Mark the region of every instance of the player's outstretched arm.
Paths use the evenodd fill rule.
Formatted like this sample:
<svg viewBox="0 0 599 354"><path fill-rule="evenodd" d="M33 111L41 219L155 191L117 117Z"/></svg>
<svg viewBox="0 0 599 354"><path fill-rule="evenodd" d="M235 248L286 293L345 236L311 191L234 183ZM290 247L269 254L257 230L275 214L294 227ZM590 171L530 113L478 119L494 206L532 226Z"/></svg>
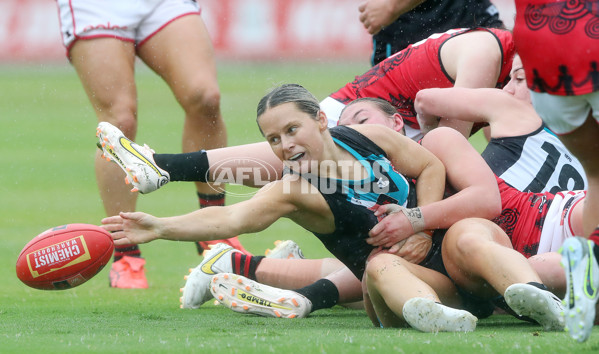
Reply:
<svg viewBox="0 0 599 354"><path fill-rule="evenodd" d="M440 117L452 120L461 120L476 123L489 123L492 137L499 137L512 136L530 133L539 127L541 122L531 105L499 89L489 88L475 88L453 87L451 88L437 88L420 90L417 94L414 105L422 131L425 133L437 127Z"/></svg>
<svg viewBox="0 0 599 354"><path fill-rule="evenodd" d="M224 207L212 207L200 209L188 214L170 217L159 218L142 212L130 212L108 217L102 220L103 227L111 232L116 245L146 243L158 239L181 241L202 241L228 238L241 234L262 231L281 217L292 214L297 208L291 200L291 194L284 193L283 181L279 181L262 189L251 199Z"/></svg>

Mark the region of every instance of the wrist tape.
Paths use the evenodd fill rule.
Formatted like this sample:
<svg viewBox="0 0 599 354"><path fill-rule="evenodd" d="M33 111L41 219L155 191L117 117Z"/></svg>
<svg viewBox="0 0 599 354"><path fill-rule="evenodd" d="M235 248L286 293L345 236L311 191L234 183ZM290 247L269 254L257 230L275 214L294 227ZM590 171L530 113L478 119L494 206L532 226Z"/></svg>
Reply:
<svg viewBox="0 0 599 354"><path fill-rule="evenodd" d="M425 229L425 223L423 215L419 207L415 207L417 208L406 209L408 208L403 208L402 207L401 212L405 215L412 226L414 231L414 233L416 233Z"/></svg>

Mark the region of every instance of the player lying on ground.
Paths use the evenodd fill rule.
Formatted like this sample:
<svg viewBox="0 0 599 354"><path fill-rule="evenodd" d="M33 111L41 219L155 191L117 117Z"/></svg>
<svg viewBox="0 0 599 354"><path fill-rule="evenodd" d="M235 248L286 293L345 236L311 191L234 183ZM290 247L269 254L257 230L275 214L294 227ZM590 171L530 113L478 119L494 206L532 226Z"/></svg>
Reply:
<svg viewBox="0 0 599 354"><path fill-rule="evenodd" d="M229 253L228 257L221 257L215 270L222 272L227 272L233 269L248 269L244 274L265 283L291 289L307 285L325 275L338 287L339 297L339 302L352 301L360 298L360 292L355 290L359 281L348 271L342 272L333 272L341 267L333 260L306 260L299 263L293 261L285 262L270 260L261 261L260 257L248 258ZM393 108L387 107L386 114L381 115L380 105L376 103L375 107L379 107L379 114L372 110L356 108L360 105L375 102L355 102L347 109L348 117L357 117L363 119L362 123L380 124L394 126L401 131L401 117L394 113ZM206 275L200 270L204 268L201 263L191 274L186 284L183 296L183 307L197 307L209 299L210 295L204 285ZM417 263L423 259L430 246L430 242L421 238L413 237L414 242L406 244L401 250L401 255ZM563 281L558 281L564 277L554 275L561 274L561 270L547 267L547 257L543 257L538 264L542 267L539 271L544 281L548 282L553 291L563 290ZM534 228L534 222L528 223L530 219L521 218L523 226L517 230L526 230ZM533 238L525 240L533 242L531 246L522 250L527 251L526 255L530 256L538 240ZM518 193L521 197L517 198L510 194L508 201L520 200L526 201L530 195ZM484 92L485 97L492 97L493 93L500 95L505 100L507 96L498 91ZM528 161L518 161L512 166L519 171L518 165L539 165L532 164ZM533 125L530 131L534 132L540 122L533 117ZM489 154L502 160L506 153ZM189 170L193 164L188 161L181 163ZM206 257L205 261L212 259L213 255L221 255L218 251ZM219 151L220 154L225 150L236 150L235 146ZM163 160L164 155L156 155L157 160ZM492 127L501 126L498 122L492 122ZM538 132L534 136L538 138L544 135ZM512 179L515 186L520 182L516 179ZM402 215L388 217L389 220L395 217L403 218ZM569 221L571 213L564 213ZM425 147L428 141L434 142L434 140L424 140ZM539 183L530 183L534 186L542 185ZM525 144L526 149L530 150L529 144ZM357 116L352 112L362 112ZM263 152L262 156L267 156L268 152ZM292 270L302 268L302 272ZM334 281L338 277L344 281ZM527 115L520 118L526 120ZM510 187L505 191L513 191ZM565 231L569 224L567 221ZM530 235L523 232L519 234ZM545 214L539 214L540 218ZM552 254L554 258L559 256ZM242 150L247 153L247 149Z"/></svg>
<svg viewBox="0 0 599 354"><path fill-rule="evenodd" d="M580 164L565 148L561 142L543 128L542 123L530 105L528 92L522 84L523 74L520 61L516 56L511 73L512 79L506 87L506 92L494 89L470 89L456 88L421 90L417 97L416 105L421 115L437 116L442 115L447 119L458 117L475 122L486 122L490 124L492 139L482 155L497 176L501 177L503 209L502 217L496 220L511 237L516 248L528 257L540 253L557 250L561 244L580 224L579 219L584 193L559 193L554 197L555 190L565 186L576 188L587 185ZM229 148L210 151L190 164L186 156L177 170L185 170L195 163L202 172L196 178L206 178L206 169L200 166L208 166L208 159L214 165L221 166L226 157L248 157L247 162L261 157L275 167L277 163L269 149L256 143L248 148ZM550 270L549 264L558 262L560 257L554 253L534 258L543 269L537 269L553 291L561 295L565 289L561 269ZM401 131L402 122L399 116L393 118L393 111L384 116L366 116L362 114L343 114L340 124L382 124ZM551 194L525 195L509 187L534 192L551 191ZM172 156L155 155L158 165L163 166ZM540 212L528 202L529 198L542 202ZM328 261L322 267L322 274L333 268L334 262ZM516 214L522 214L516 224L505 222ZM406 247L401 255L409 257L410 248ZM551 227L539 228L543 221ZM177 165L169 161L169 167L175 169ZM278 167L269 176L277 175ZM265 171L260 180L267 178ZM236 167L230 163L227 168ZM408 259L422 259L418 256ZM279 265L274 269L284 269ZM472 102L480 103L473 106ZM175 178L181 178L180 173Z"/></svg>
<svg viewBox="0 0 599 354"><path fill-rule="evenodd" d="M473 184L482 186L476 195L460 194L439 201L443 191L445 176L441 163L423 148L391 130L372 126L360 126L357 133L353 128L339 127L329 132L326 127L326 117L313 96L297 85L285 85L275 90L261 100L258 110L259 127L275 153L290 169L287 175L263 188L250 200L227 207L216 207L172 218L158 218L142 213L125 213L102 220L105 228L112 232L117 244L126 242L141 243L161 238L175 240L196 240L221 237L231 232L243 233L260 231L281 217L288 217L312 232L360 279L364 274L368 257L371 264L402 262L401 258L369 245L365 240L369 230L383 214L374 212L380 204L387 203L402 205L401 212L406 218L410 235L423 230L445 228L468 215L479 215L488 218L498 214L500 201L493 174L475 151L465 155L464 164L478 163L483 167L452 182L456 189ZM453 309L440 305L440 301L454 305L472 302L458 293L453 283L443 272L443 264L439 250L443 231L435 235L436 251L423 263L426 267L409 264L408 268L391 267L386 275L393 277L407 277L413 280L405 290L391 292L375 279L369 280L369 271L362 279L372 297L373 309L383 325L394 326L409 323L414 327L426 331L467 331L475 329L476 318L466 311ZM514 311L534 318L547 329L560 329L559 305L549 292L524 283L539 284L540 279L522 256L510 248L502 247L510 256L507 268L503 263L494 266L506 268L501 280L489 279L493 288L503 292ZM288 291L289 297L277 297L279 304L274 306L259 306L250 301L239 305L234 301L228 303L233 309L289 317L307 315L319 302L311 303L309 293L303 295ZM414 191L409 182L396 170L416 179L416 192L420 207L408 209L410 196ZM485 298L490 295L477 290L488 288L485 279L479 276L474 282L472 294ZM222 282L225 287L237 286L244 281L241 277L232 283L229 275L214 279ZM531 296L542 299L542 307L530 302ZM452 137L459 137L455 131L441 129ZM359 166L346 172L339 166ZM432 311L438 316L419 316ZM271 304L277 302L275 298L267 297ZM463 146L471 146L461 137ZM520 262L517 272L511 268ZM487 254L485 260L497 259ZM431 133L431 139L442 139ZM450 218L447 210L455 210ZM320 164L329 160L328 167ZM383 174L376 176L375 169Z"/></svg>
<svg viewBox="0 0 599 354"><path fill-rule="evenodd" d="M359 284L357 279L347 270L345 276L342 271L333 272L341 267L333 260L313 260L281 262L273 260L267 260L261 261L261 257L247 258L230 252L226 257L219 257L219 261L215 263L216 267L215 271L224 272L229 272L233 269L248 269L244 274L265 283L291 289L307 285L325 275L338 287L339 297L340 302L356 300L360 298L360 293L356 290ZM197 307L210 298L205 285L207 275L200 270L204 268L201 263L191 274L184 289L183 307ZM378 123L393 126L401 125L401 120L399 116L393 113L393 108L384 115L377 115L371 111L358 108L354 111L362 111L361 117L368 123ZM544 258L538 263L543 267L540 271L543 281L551 281L552 290L557 291L556 287L563 289L563 281L558 281L553 279L563 279L563 275L558 277L546 265L548 261ZM422 239L412 238L417 240L414 245L408 242L401 250L403 256L416 262L423 259L421 258L410 258L413 249L425 249L423 256L430 247L430 242ZM221 256L220 252L215 252L206 258L203 263L210 260L216 255ZM485 92L485 97L496 93L501 94L500 90L499 91ZM369 102L355 102L351 105L365 104ZM349 106L348 110L349 116L354 116ZM497 154L498 159L506 154ZM334 281L337 277L344 281ZM562 271L557 268L558 275ZM302 268L302 273L296 270ZM523 163L520 161L513 166ZM521 119L526 119L524 115ZM423 144L427 144L427 139Z"/></svg>

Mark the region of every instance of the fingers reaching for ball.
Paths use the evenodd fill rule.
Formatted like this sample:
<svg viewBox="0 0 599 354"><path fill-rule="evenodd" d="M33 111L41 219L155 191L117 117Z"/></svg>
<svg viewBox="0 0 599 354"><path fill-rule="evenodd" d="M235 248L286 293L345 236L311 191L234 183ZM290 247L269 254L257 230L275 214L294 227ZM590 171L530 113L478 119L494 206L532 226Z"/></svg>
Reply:
<svg viewBox="0 0 599 354"><path fill-rule="evenodd" d="M122 212L118 215L109 217L102 219L102 226L105 230L110 232L115 244L116 245L137 244L149 242L157 238L157 234L154 230L154 221L156 218L144 213L138 212Z"/></svg>

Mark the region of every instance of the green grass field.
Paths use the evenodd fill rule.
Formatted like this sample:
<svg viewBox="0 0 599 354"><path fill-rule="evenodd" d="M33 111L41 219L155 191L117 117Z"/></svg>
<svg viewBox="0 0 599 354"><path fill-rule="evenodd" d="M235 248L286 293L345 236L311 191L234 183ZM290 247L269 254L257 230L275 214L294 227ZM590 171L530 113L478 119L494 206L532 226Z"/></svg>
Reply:
<svg viewBox="0 0 599 354"><path fill-rule="evenodd" d="M93 170L96 119L74 71L68 66L0 67L0 155L3 171L0 175L0 278L3 282L0 298L0 352L241 352L245 353L282 352L324 353L357 352L483 352L488 353L519 352L599 352L599 336L596 332L587 343L577 344L564 333L547 333L534 326L500 315L480 321L476 331L468 334L428 334L409 329L374 329L363 311L338 307L319 311L306 319L282 320L240 315L210 303L199 310L179 310L179 288L184 284L183 275L200 261L193 244L159 241L142 246L150 288L146 290L109 289L107 268L79 288L57 292L35 290L23 285L15 276L15 262L22 247L37 234L53 226L75 222L98 224L104 214L96 188ZM255 142L261 139L255 124L255 107L259 99L270 88L281 83L300 82L321 99L365 70L368 64L241 64L222 63L219 67L223 114L227 123L230 144ZM179 152L183 113L165 84L143 67L138 74L140 127L137 142L146 142L159 152ZM251 252L261 254L278 239L294 238L310 259L330 255L312 235L287 221L281 221L260 235L245 235L240 239ZM161 216L185 213L198 207L192 184L172 183L156 193L140 197L137 209ZM235 197L229 197L228 203L239 202Z"/></svg>

